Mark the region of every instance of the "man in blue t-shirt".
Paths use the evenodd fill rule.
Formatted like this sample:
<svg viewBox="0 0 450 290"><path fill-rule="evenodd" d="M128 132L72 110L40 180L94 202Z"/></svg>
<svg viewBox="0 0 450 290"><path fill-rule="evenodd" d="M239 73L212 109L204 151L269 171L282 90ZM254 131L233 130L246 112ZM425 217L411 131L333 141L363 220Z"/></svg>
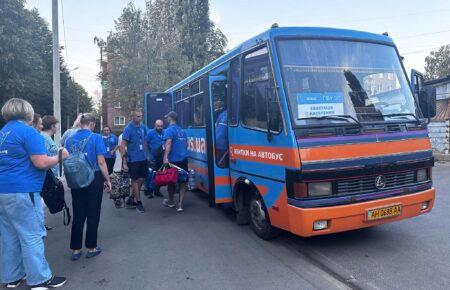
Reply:
<svg viewBox="0 0 450 290"><path fill-rule="evenodd" d="M172 164L188 172L188 167L187 136L186 132L177 124L178 116L176 112L171 111L165 116L168 123L169 123L169 127L165 130L163 138L165 142L164 164ZM163 201L163 205L171 208L175 207L174 196L176 189L176 185L168 185L169 198ZM182 212L185 193L186 191L186 182L179 182L180 198L177 208L177 212Z"/></svg>
<svg viewBox="0 0 450 290"><path fill-rule="evenodd" d="M123 162L123 168L124 172L129 172L132 183L132 197L127 200L126 204L128 208L135 208L142 213L146 211L142 204L140 196L140 190L148 174L147 159L147 147L146 142L147 128L141 123L142 121L143 115L141 111L134 111L132 114L132 120L125 128L122 135L122 140L120 149Z"/></svg>
<svg viewBox="0 0 450 290"><path fill-rule="evenodd" d="M164 124L162 120L156 120L154 129L150 130L147 135L146 140L149 148L149 154L150 160L152 164L152 169L156 171L160 169L163 165L164 147L163 135L164 133L163 126ZM161 197L160 188L156 187L153 192L147 190L145 193L147 197L152 198L153 194L157 196Z"/></svg>

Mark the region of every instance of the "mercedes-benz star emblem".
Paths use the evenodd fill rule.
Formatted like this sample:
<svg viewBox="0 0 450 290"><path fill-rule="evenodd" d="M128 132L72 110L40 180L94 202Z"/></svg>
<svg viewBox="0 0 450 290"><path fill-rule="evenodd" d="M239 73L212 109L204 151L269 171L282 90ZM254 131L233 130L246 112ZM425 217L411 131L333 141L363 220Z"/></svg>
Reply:
<svg viewBox="0 0 450 290"><path fill-rule="evenodd" d="M375 178L375 187L378 189L383 189L386 185L386 180L384 176L382 175L380 175Z"/></svg>

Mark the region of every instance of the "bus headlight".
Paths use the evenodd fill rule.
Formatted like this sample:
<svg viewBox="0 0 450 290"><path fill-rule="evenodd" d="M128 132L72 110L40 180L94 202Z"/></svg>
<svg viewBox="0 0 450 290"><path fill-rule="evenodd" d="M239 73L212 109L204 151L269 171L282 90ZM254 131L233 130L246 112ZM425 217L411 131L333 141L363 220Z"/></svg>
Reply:
<svg viewBox="0 0 450 290"><path fill-rule="evenodd" d="M315 183L308 183L308 194L310 197L314 197L323 196L332 195L332 183L330 182L317 182Z"/></svg>
<svg viewBox="0 0 450 290"><path fill-rule="evenodd" d="M417 170L417 182L422 182L428 180L428 175L427 170L426 168L422 168L422 169Z"/></svg>

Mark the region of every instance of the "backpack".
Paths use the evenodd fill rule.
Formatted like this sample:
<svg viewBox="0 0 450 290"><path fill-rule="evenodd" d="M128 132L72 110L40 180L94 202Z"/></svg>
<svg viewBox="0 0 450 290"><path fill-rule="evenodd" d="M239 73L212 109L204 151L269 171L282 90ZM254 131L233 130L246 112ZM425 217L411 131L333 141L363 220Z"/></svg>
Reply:
<svg viewBox="0 0 450 290"><path fill-rule="evenodd" d="M64 220L63 222L66 226L70 224L71 217L69 209L65 201L64 194L64 186L62 182L56 177L51 169L48 169L46 173L45 179L41 193L41 197L43 198L44 202L52 215L63 211L64 216ZM62 172L62 162L59 163L60 176ZM60 160L62 152L60 149L58 152Z"/></svg>
<svg viewBox="0 0 450 290"><path fill-rule="evenodd" d="M93 134L91 133L79 150L75 151L66 158L63 163L65 176L67 183L68 187L72 189L77 189L84 188L88 186L93 182L95 175L94 170L89 163L86 156L83 152L89 140ZM72 145L73 147L73 140Z"/></svg>

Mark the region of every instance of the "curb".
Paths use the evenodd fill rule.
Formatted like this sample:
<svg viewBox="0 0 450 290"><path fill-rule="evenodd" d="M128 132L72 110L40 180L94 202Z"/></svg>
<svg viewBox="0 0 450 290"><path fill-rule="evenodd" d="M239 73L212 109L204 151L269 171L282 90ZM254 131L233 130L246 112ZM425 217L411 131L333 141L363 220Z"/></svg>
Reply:
<svg viewBox="0 0 450 290"><path fill-rule="evenodd" d="M450 154L433 153L433 155L435 159L435 161L442 162L450 162Z"/></svg>

